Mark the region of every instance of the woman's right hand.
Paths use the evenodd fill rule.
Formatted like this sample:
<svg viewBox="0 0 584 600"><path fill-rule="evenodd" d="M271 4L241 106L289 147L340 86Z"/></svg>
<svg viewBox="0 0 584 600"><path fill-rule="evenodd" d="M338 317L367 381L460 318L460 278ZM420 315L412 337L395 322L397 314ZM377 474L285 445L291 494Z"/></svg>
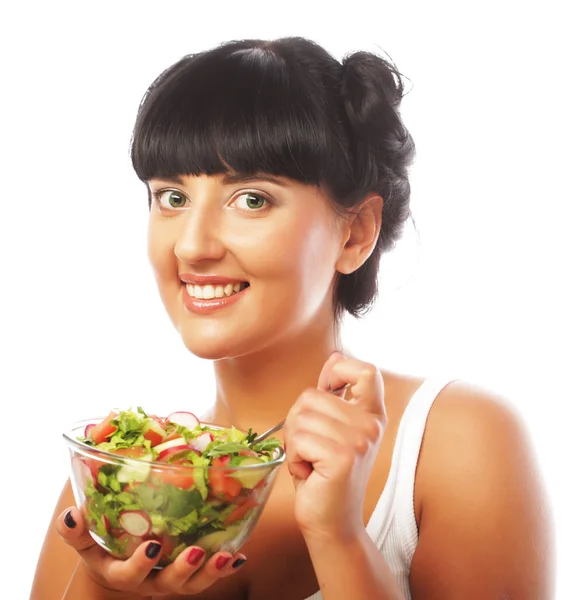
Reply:
<svg viewBox="0 0 584 600"><path fill-rule="evenodd" d="M76 508L72 507L61 513L56 522L57 531L64 541L76 551L87 566L88 573L96 583L106 590L128 592L147 597L172 594L193 595L200 593L220 579L235 573L244 563L246 559L242 554L231 555L227 552L216 553L204 564L205 552L196 546L186 548L171 565L157 571L151 571L159 560L161 547L159 543L152 541L146 541L139 546L131 557L125 560L114 558L94 541L85 525L82 513Z"/></svg>

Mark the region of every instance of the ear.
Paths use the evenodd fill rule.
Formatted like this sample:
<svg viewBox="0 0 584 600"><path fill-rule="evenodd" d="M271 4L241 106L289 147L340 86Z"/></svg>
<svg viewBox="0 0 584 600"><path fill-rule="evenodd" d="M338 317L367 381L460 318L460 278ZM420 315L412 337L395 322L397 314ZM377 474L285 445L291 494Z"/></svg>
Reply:
<svg viewBox="0 0 584 600"><path fill-rule="evenodd" d="M369 257L373 251L380 233L382 214L383 200L379 195L370 194L352 211L344 226L345 240L339 257L335 266L337 271L344 274L349 274L357 270Z"/></svg>

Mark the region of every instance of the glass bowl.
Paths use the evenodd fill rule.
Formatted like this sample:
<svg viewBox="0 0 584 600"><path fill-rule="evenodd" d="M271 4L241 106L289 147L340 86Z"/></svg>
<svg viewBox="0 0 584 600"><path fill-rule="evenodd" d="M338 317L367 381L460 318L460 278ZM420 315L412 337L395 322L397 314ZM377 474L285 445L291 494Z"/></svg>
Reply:
<svg viewBox="0 0 584 600"><path fill-rule="evenodd" d="M83 514L88 528L95 542L117 558L128 558L141 543L148 540L158 541L162 546L157 568L168 566L186 546L196 545L204 549L208 558L217 551L238 552L252 532L270 495L278 469L286 458L282 448L274 449L270 462L233 467L221 466L219 460L206 467L186 466L146 460L99 450L79 441L88 426L100 422L104 419L91 419L77 423L68 431L63 433L71 458L70 478L76 503ZM224 429L207 423L200 424L213 430Z"/></svg>

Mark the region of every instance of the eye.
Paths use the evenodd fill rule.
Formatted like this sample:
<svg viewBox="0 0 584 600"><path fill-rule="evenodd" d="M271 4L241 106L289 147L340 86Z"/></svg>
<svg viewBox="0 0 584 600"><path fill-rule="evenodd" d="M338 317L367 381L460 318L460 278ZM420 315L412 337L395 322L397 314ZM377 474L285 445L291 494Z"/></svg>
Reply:
<svg viewBox="0 0 584 600"><path fill-rule="evenodd" d="M175 190L163 190L158 192L153 192L153 197L158 204L164 208L175 209L183 208L187 204L188 200L185 194Z"/></svg>
<svg viewBox="0 0 584 600"><path fill-rule="evenodd" d="M259 212L268 208L270 203L265 197L255 192L244 192L237 197L233 204L238 208L247 211Z"/></svg>

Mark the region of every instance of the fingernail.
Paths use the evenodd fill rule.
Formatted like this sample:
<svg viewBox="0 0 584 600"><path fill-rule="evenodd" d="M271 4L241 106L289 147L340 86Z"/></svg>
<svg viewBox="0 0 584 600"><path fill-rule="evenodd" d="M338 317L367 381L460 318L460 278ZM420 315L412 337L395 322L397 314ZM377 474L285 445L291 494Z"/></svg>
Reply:
<svg viewBox="0 0 584 600"><path fill-rule="evenodd" d="M200 548L193 548L189 553L187 557L187 562L191 565L193 566L197 564L205 554L204 550Z"/></svg>
<svg viewBox="0 0 584 600"><path fill-rule="evenodd" d="M76 523L71 514L71 513L70 509L66 514L64 518L65 523L68 528L72 529L76 527Z"/></svg>
<svg viewBox="0 0 584 600"><path fill-rule="evenodd" d="M155 558L159 553L161 549L161 544L160 544L156 542L151 542L147 547L145 553L148 558L151 559Z"/></svg>
<svg viewBox="0 0 584 600"><path fill-rule="evenodd" d="M235 569L236 569L242 566L248 560L245 558L239 558L233 563L232 567Z"/></svg>
<svg viewBox="0 0 584 600"><path fill-rule="evenodd" d="M220 570L224 568L229 561L231 557L221 556L216 560L215 566L216 564L216 568Z"/></svg>

